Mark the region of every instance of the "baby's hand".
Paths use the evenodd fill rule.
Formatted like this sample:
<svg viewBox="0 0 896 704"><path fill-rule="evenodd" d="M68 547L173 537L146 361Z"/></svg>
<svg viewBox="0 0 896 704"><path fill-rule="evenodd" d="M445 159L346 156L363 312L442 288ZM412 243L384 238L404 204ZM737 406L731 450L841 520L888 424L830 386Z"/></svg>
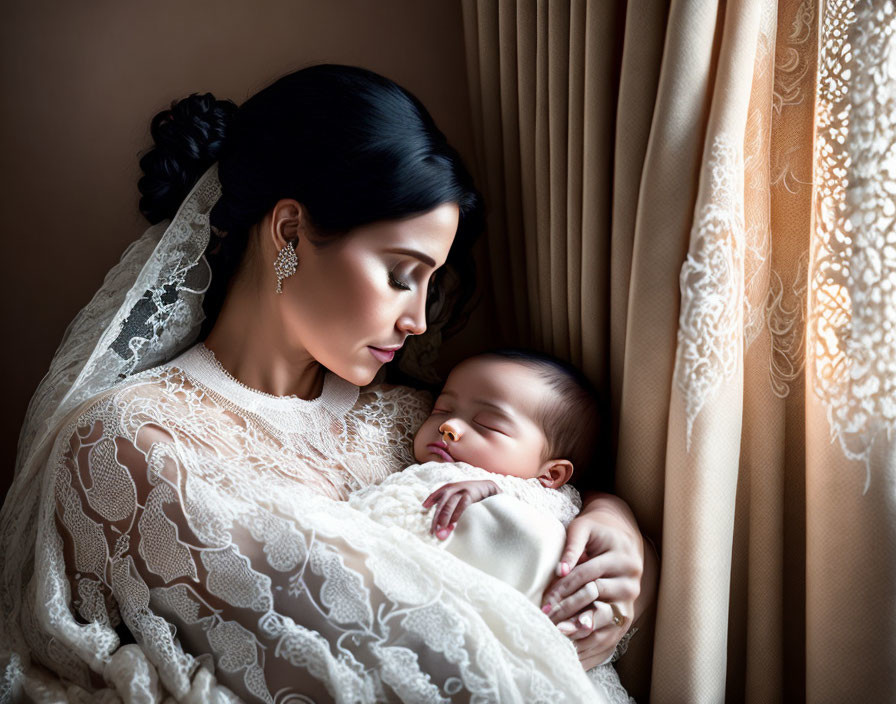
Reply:
<svg viewBox="0 0 896 704"><path fill-rule="evenodd" d="M447 539L463 512L470 505L500 492L496 483L490 480L470 480L445 484L434 492L423 501L424 509L436 505L431 532L441 540Z"/></svg>

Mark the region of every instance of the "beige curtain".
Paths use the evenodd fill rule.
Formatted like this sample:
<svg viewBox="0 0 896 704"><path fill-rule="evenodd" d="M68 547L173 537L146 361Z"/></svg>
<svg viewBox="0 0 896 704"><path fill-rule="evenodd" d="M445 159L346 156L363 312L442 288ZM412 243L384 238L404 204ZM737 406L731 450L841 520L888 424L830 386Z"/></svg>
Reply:
<svg viewBox="0 0 896 704"><path fill-rule="evenodd" d="M708 1L464 0L465 37L480 177L490 208L488 251L499 324L506 339L552 351L581 365L610 397L617 492L631 504L643 528L661 548L660 597L618 667L632 695L657 702L888 701L896 690L896 129L896 9L885 0L750 0Z"/></svg>

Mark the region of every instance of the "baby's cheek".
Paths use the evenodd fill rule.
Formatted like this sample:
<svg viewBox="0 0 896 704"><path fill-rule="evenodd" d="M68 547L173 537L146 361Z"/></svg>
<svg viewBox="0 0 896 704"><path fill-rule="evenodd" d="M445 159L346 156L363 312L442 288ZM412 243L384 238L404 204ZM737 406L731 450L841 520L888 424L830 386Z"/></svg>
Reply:
<svg viewBox="0 0 896 704"><path fill-rule="evenodd" d="M419 434L414 438L413 447L413 451L414 457L417 462L420 462L421 453L420 453L418 440Z"/></svg>
<svg viewBox="0 0 896 704"><path fill-rule="evenodd" d="M425 441L427 425L426 422L418 431L414 438L413 445L413 452L416 461L421 463L425 461L426 451L426 446L427 442Z"/></svg>
<svg viewBox="0 0 896 704"><path fill-rule="evenodd" d="M507 462L508 458L504 457L501 452L497 451L492 447L479 447L477 452L472 453L471 457L464 459L469 463L493 473L500 474L508 474L511 462Z"/></svg>
<svg viewBox="0 0 896 704"><path fill-rule="evenodd" d="M532 476L531 467L531 460L524 453L520 452L520 448L513 443L505 443L497 452L495 448L490 448L486 469L494 473L525 478Z"/></svg>

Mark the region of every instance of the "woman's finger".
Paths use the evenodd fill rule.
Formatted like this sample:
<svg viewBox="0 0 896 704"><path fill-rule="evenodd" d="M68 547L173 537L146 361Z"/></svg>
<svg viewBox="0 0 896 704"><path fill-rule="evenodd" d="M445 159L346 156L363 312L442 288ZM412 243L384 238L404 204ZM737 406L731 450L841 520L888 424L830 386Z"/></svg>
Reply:
<svg viewBox="0 0 896 704"><path fill-rule="evenodd" d="M613 611L609 603L601 600L597 600L589 607L593 610L592 623L593 627L589 634L594 631L604 628L612 624L614 615Z"/></svg>
<svg viewBox="0 0 896 704"><path fill-rule="evenodd" d="M633 565L628 558L621 557L614 553L604 553L587 561L576 567L566 576L553 582L544 594L543 604L556 603L575 592L588 582L599 578L603 580L617 579L623 577L633 577L637 571L637 565ZM624 592L612 592L612 599L625 601L636 597L640 589L636 589L633 595L628 595ZM624 589L627 585L614 585L613 590ZM640 579L631 581L640 584Z"/></svg>
<svg viewBox="0 0 896 704"><path fill-rule="evenodd" d="M608 629L606 633L609 642L614 636L619 637L618 633L611 633L612 628L618 631L619 627L626 626L627 622L623 615L624 611L617 604L611 604L601 601L595 601L576 614L558 624L558 629L572 640L576 641L588 637L595 631L603 629ZM617 624L613 619L620 618L622 623ZM606 644L602 644L602 649Z"/></svg>
<svg viewBox="0 0 896 704"><path fill-rule="evenodd" d="M574 642L580 661L584 667L588 669L601 664L611 657L619 640L618 632L614 632L610 629L606 628L594 631L589 635Z"/></svg>
<svg viewBox="0 0 896 704"><path fill-rule="evenodd" d="M573 521L569 526L567 532L566 544L556 569L556 574L562 577L566 576L578 562L584 551L590 535L587 525Z"/></svg>
<svg viewBox="0 0 896 704"><path fill-rule="evenodd" d="M604 602L611 603L619 603L634 602L637 598L640 592L640 581L630 577L612 577L610 578L600 578L598 582L600 594L599 599Z"/></svg>
<svg viewBox="0 0 896 704"><path fill-rule="evenodd" d="M602 554L578 566L566 576L552 583L543 596L543 603L553 605L582 588L586 584L598 578L606 576L604 570L607 560Z"/></svg>
<svg viewBox="0 0 896 704"><path fill-rule="evenodd" d="M634 602L640 593L640 581L627 577L612 577L610 578L599 578L595 580L597 584L598 599L603 602L620 604ZM545 610L553 619L557 606L566 599L582 590L589 582L585 582L583 586L570 593L557 592L552 589L544 594ZM546 610L549 605L552 610Z"/></svg>
<svg viewBox="0 0 896 704"><path fill-rule="evenodd" d="M557 628L571 640L580 640L591 635L595 627L595 620L597 616L597 611L592 603L590 608L584 609L570 618L557 624Z"/></svg>
<svg viewBox="0 0 896 704"><path fill-rule="evenodd" d="M578 613L597 599L600 594L599 589L595 581L589 581L571 595L556 602L548 615L555 624L565 620Z"/></svg>
<svg viewBox="0 0 896 704"><path fill-rule="evenodd" d="M543 596L543 604L554 606L562 600L574 593L589 583L601 576L601 573L596 569L588 567L593 560L578 567L568 575L552 584Z"/></svg>

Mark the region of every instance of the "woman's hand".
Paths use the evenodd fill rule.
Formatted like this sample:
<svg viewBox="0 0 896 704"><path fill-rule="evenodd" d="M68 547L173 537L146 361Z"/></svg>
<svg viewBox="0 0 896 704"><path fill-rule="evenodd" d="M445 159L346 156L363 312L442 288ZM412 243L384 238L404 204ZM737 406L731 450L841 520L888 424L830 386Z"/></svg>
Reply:
<svg viewBox="0 0 896 704"><path fill-rule="evenodd" d="M425 499L423 503L424 508L435 507L431 532L441 540L447 539L465 509L472 504L496 494L500 491L496 483L489 480L470 480L445 484Z"/></svg>
<svg viewBox="0 0 896 704"><path fill-rule="evenodd" d="M563 633L574 640L583 665L589 667L601 663L611 656L617 644L653 597L656 579L656 558L638 530L637 524L628 506L620 498L607 494L600 494L593 497L580 515L568 526L566 547L557 570L558 576L546 590L543 598L544 610Z"/></svg>

